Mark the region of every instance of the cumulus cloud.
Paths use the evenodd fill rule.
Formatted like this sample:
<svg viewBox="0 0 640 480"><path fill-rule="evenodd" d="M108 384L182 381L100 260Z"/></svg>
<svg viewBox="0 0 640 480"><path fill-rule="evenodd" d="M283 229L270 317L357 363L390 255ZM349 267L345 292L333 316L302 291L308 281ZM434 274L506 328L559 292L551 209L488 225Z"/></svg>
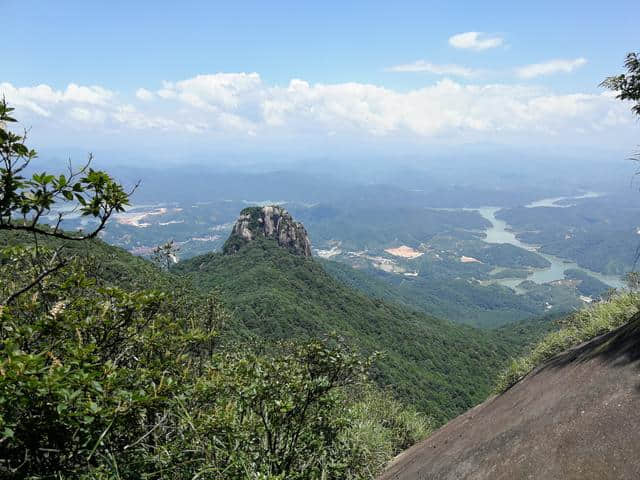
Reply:
<svg viewBox="0 0 640 480"><path fill-rule="evenodd" d="M98 86L80 86L72 83L68 85L60 100L64 102L71 101L71 102L86 103L94 105L106 105L114 96L114 92Z"/></svg>
<svg viewBox="0 0 640 480"><path fill-rule="evenodd" d="M124 104L118 100L116 93L100 86L81 86L71 82L64 90L57 90L48 85L43 84L32 87L17 87L7 82L0 83L0 95L4 95L9 103L24 111L20 113L27 114L31 113L39 117L49 118L51 122L67 126L92 129L99 125L108 127L121 126L138 129L189 130L194 127L188 122L180 124L163 116L139 111L132 105ZM136 93L136 97L142 100L152 99L153 93L145 89L139 89Z"/></svg>
<svg viewBox="0 0 640 480"><path fill-rule="evenodd" d="M471 77L477 73L472 69L462 66L454 64L447 64L441 65L435 64L421 60L407 64L401 64L387 68L386 70L392 72L425 72L440 75L448 75L466 77Z"/></svg>
<svg viewBox="0 0 640 480"><path fill-rule="evenodd" d="M99 124L105 121L105 113L100 110L86 108L80 107L73 107L69 110L68 115L71 119L82 123L89 124Z"/></svg>
<svg viewBox="0 0 640 480"><path fill-rule="evenodd" d="M473 32L465 32L454 35L449 38L449 44L455 48L464 49L468 49L476 51L481 51L501 46L504 41L502 37L496 35L492 35L481 32Z"/></svg>
<svg viewBox="0 0 640 480"><path fill-rule="evenodd" d="M575 59L557 59L546 62L533 64L521 67L516 70L516 74L521 78L526 79L558 73L569 73L586 64L587 60L584 58L579 58Z"/></svg>
<svg viewBox="0 0 640 480"><path fill-rule="evenodd" d="M322 143L330 136L339 136L357 141L368 136L387 138L445 139L452 143L476 138L481 141L504 140L520 135L536 142L552 136L559 138L578 137L608 130L613 132L622 125L633 123L624 105L609 94L558 94L538 86L498 84L463 84L447 79L413 90L401 91L377 85L353 82L328 84L295 79L284 85L267 85L257 73L218 73L165 83L157 90L143 89L137 90L138 103L128 103L106 88L72 85L61 91L48 86L18 87L8 83L0 84L0 93L5 93L7 100L31 116L25 120L35 127L38 118L48 120L40 122L44 129L63 122L63 126L99 132L102 124L104 131L119 131L126 136L128 128L136 130L138 135L171 132L173 137L198 134L204 140L215 134L219 138L251 138L252 142L301 137L308 137Z"/></svg>
<svg viewBox="0 0 640 480"><path fill-rule="evenodd" d="M80 86L74 83L69 84L65 90L56 90L49 86L43 84L32 87L16 87L9 83L5 82L0 84L0 92L3 92L8 99L9 97L14 105L24 107L40 115L49 116L51 112L51 108L59 104L84 104L102 106L106 105L113 99L115 94L111 91L99 86Z"/></svg>
<svg viewBox="0 0 640 480"><path fill-rule="evenodd" d="M153 99L155 95L151 91L144 88L139 88L136 92L136 97L141 100L144 101L148 101Z"/></svg>
<svg viewBox="0 0 640 480"><path fill-rule="evenodd" d="M177 98L198 108L213 110L224 108L235 109L246 102L251 101L251 97L260 90L262 84L259 74L255 73L222 73L206 75L201 75L174 83L165 82L163 89L158 93L165 98Z"/></svg>

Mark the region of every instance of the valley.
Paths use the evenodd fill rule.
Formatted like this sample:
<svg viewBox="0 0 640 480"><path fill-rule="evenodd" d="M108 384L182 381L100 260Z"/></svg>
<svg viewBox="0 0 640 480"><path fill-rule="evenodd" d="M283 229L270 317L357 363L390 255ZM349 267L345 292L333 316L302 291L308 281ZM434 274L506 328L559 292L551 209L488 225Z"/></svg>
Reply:
<svg viewBox="0 0 640 480"><path fill-rule="evenodd" d="M617 272L604 271L568 250L578 233L562 237L566 245L563 250L543 241L555 233L547 230L547 223L522 224L515 212L552 219L548 228L555 229L554 218L589 208L601 215L620 204L620 195L576 192L572 195L538 196L526 195L527 201L518 206L519 199L513 198L502 207L448 206L434 204L430 189L408 189L399 186L336 182L327 177L298 173L278 174L278 198L289 198L278 202L267 200L268 189L262 181L266 176L228 173L222 176L204 171L202 178L222 187L211 193L188 192L188 201L180 200L180 191L158 203L159 197L148 192L124 215L116 217L103 234L103 240L147 257L157 245L172 239L179 250L176 257L183 260L211 251L219 251L230 232L238 211L249 205L281 204L304 223L311 237L313 254L322 259L343 264L372 277L379 285L375 288L364 287L365 282L353 281L369 294L391 288L404 298L407 306L429 314L476 326L493 327L543 315L567 312L591 302L611 288L623 288L622 273L633 267L631 257ZM253 191L252 201L229 190L229 186L241 183ZM477 193L457 187L460 199L476 202ZM617 260L618 250L609 249L609 262ZM620 242L626 237L615 234L606 241ZM161 187L152 185L146 187L152 192ZM501 198L511 198L505 191ZM82 225L70 223L73 229ZM525 191L533 187L517 187Z"/></svg>

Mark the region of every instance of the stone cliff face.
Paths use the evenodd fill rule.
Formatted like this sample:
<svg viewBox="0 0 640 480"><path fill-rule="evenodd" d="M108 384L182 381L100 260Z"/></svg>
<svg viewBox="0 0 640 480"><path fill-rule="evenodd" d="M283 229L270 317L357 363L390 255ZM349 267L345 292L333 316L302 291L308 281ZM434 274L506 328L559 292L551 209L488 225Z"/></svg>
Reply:
<svg viewBox="0 0 640 480"><path fill-rule="evenodd" d="M252 241L261 237L275 240L280 246L295 254L307 257L311 257L311 244L307 232L302 224L293 220L290 214L283 208L279 206L267 206L263 207L252 207L243 209L233 228L231 235L224 245L223 250L224 254L234 254L243 246Z"/></svg>

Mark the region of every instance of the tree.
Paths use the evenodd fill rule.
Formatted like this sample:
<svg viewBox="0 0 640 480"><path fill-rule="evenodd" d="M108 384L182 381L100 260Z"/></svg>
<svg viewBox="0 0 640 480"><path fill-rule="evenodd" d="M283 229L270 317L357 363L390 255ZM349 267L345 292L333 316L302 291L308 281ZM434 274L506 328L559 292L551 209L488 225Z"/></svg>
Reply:
<svg viewBox="0 0 640 480"><path fill-rule="evenodd" d="M173 263L177 263L177 255L181 247L175 244L174 240L170 240L170 241L164 244L158 246L153 250L151 259L155 263L163 270L168 271Z"/></svg>
<svg viewBox="0 0 640 480"><path fill-rule="evenodd" d="M632 112L640 117L640 53L635 52L628 53L624 64L628 73L607 77L600 85L613 91L618 92L617 98L621 100L630 100L636 103L632 107Z"/></svg>
<svg viewBox="0 0 640 480"><path fill-rule="evenodd" d="M253 349L236 349L215 355L211 365L184 396L184 406L174 410L185 434L172 445L171 455L178 464L189 463L197 469L184 477L195 478L206 472L213 478L312 480L331 478L360 478L348 473L362 466L350 464L350 460L357 457L359 447L344 437L351 424L351 412L346 406L346 392L363 382L374 357L364 360L345 346L339 338L333 336L326 340L313 340L303 343L292 341L278 343L272 346L263 345ZM174 478L179 478L179 472L172 472Z"/></svg>
<svg viewBox="0 0 640 480"><path fill-rule="evenodd" d="M19 135L7 130L7 124L17 122L10 114L14 109L8 106L4 97L0 103L0 230L20 230L70 240L84 240L96 237L114 212L122 212L129 203L129 197L132 192L127 192L105 172L90 168L92 157L91 153L86 164L78 170L73 170L70 165L68 174L53 175L45 172L32 174L30 178L24 176L25 170L37 156L36 152L26 146L27 132ZM79 212L82 216L93 217L97 222L97 226L89 233L82 232L75 234L64 232L61 228L63 217ZM57 219L55 225L49 229L40 225L41 219L53 212Z"/></svg>
<svg viewBox="0 0 640 480"><path fill-rule="evenodd" d="M26 146L27 132L17 134L10 131L6 125L17 122L10 114L14 111L3 98L0 102L0 231L28 232L34 235L35 248L31 249L30 265L33 269L33 276L5 297L0 299L0 307L14 302L16 298L35 287L48 276L58 271L70 261L61 257L58 251L44 255L38 244L37 236L77 241L93 239L105 226L107 221L114 212L122 212L129 203L129 196L133 191L127 192L105 172L91 169L92 154L84 166L75 171L70 164L67 174L54 175L44 172L26 176L26 170L37 156L36 151ZM91 232L68 233L61 228L65 216L78 213L85 217L92 217L98 224ZM41 224L43 219L52 215L57 219L52 227Z"/></svg>
<svg viewBox="0 0 640 480"><path fill-rule="evenodd" d="M616 98L623 101L629 100L635 103L631 109L634 114L640 117L640 53L636 52L631 52L626 55L625 66L627 73L608 77L599 85L619 93ZM636 278L627 278L628 286L633 289L631 281L635 286ZM638 152L630 158L635 161L640 162L640 152ZM640 249L638 249L635 256L634 265L640 258ZM635 173L640 175L640 170Z"/></svg>
<svg viewBox="0 0 640 480"><path fill-rule="evenodd" d="M78 255L65 266L42 281L31 295L22 295L9 307L0 310L0 479L43 478L93 478L126 479L143 478L143 473L156 471L154 450L164 448L164 439L176 429L169 423L174 402L193 378L197 378L213 354L218 327L225 319L224 311L214 297L196 295L178 284L169 292L162 290L161 273L151 267L137 272L153 290L139 290L105 280L101 272L93 273L112 258L94 247L90 256ZM22 283L21 276L30 277L20 262L23 246L0 250L0 291L8 282ZM100 477L93 470L119 473Z"/></svg>
<svg viewBox="0 0 640 480"><path fill-rule="evenodd" d="M3 168L0 186L3 212L0 244L0 270L0 479L132 480L136 479L305 480L372 478L396 452L426 435L428 425L418 414L392 400L387 393L354 401L374 357L363 360L337 337L306 342L257 343L254 348L230 342L224 350L217 344L218 332L229 318L214 293L205 295L193 290L188 281L161 271L145 261L100 242L77 242L95 237L111 214L126 205L128 195L103 172L99 172L102 183L92 180L90 169L74 180L41 174L26 180L21 173L36 155L24 146L24 137L7 132L2 124L1 135ZM97 229L87 234L68 234L57 225L48 229L39 220L68 202L77 202L82 213L99 218ZM173 246L172 241L158 249L165 266L170 264ZM382 414L377 419L370 414L371 397ZM9 123L11 109L2 104L2 118Z"/></svg>

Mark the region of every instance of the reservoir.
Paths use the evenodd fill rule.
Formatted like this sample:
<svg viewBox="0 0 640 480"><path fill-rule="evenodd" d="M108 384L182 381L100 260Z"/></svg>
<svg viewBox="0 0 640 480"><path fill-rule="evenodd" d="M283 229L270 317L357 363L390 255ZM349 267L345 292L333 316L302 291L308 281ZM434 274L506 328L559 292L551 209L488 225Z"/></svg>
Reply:
<svg viewBox="0 0 640 480"><path fill-rule="evenodd" d="M498 219L495 215L502 207L482 207L465 209L476 211L492 225L484 231L486 235L484 241L488 243L507 243L531 251L535 252L549 261L552 265L546 268L533 270L526 279L539 284L565 279L564 271L568 269L578 269L600 280L613 288L622 288L626 285L619 276L601 274L579 266L574 262L548 254L540 252L537 246L525 243L519 240L511 230L505 221ZM560 207L554 202L564 198L559 197L555 199L544 199L526 206L530 208L543 207ZM516 289L517 285L524 279L499 279L496 283Z"/></svg>

